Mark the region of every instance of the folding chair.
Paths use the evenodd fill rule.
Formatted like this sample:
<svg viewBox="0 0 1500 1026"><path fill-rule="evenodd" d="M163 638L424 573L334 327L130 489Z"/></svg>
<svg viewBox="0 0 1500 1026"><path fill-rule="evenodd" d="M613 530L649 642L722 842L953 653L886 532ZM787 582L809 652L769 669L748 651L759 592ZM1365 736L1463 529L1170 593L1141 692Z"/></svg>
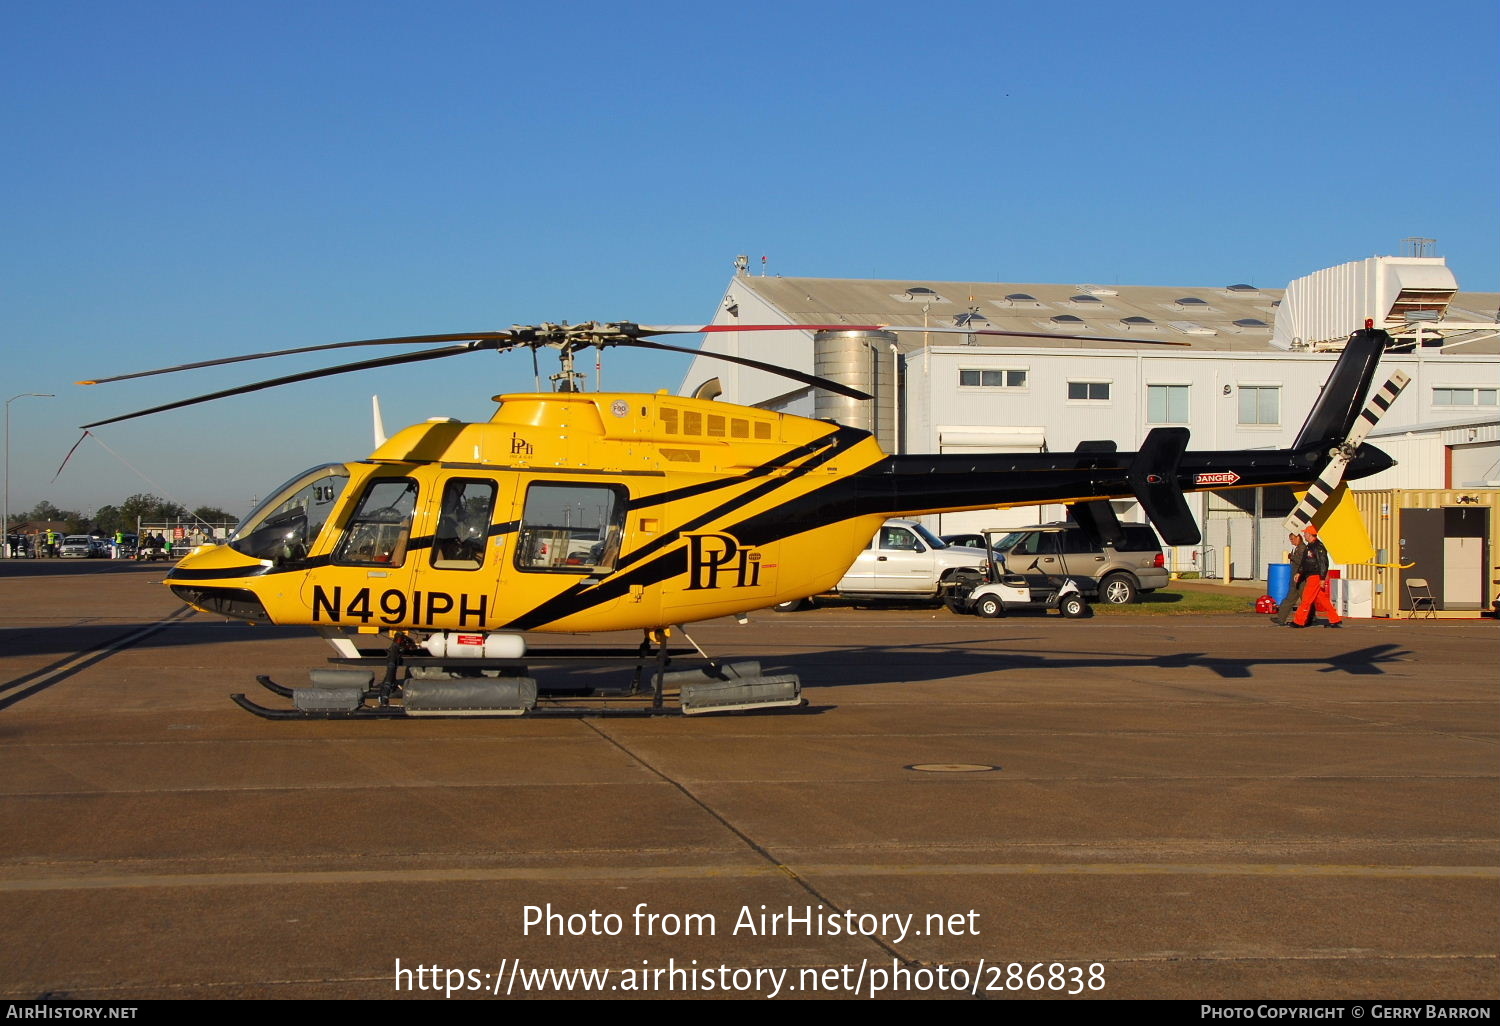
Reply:
<svg viewBox="0 0 1500 1026"><path fill-rule="evenodd" d="M1435 612L1436 608L1435 599L1431 593L1427 580L1420 578L1409 578L1405 581L1410 605L1408 618L1416 618L1425 611L1425 618L1436 618Z"/></svg>

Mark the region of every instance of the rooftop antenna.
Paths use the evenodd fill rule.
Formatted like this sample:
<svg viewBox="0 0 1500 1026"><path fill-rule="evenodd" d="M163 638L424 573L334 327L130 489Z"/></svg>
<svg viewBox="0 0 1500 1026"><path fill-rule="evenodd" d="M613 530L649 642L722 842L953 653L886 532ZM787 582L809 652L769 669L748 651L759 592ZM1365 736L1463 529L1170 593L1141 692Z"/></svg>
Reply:
<svg viewBox="0 0 1500 1026"><path fill-rule="evenodd" d="M1412 236L1403 239L1403 256L1409 257L1424 258L1430 255L1431 251L1435 251L1436 238Z"/></svg>

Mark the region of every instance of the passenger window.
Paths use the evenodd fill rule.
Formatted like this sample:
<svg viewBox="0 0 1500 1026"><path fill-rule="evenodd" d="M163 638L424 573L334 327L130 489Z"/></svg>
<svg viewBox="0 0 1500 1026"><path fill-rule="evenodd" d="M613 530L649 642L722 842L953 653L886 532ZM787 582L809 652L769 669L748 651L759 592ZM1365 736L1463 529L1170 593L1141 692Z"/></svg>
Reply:
<svg viewBox="0 0 1500 1026"><path fill-rule="evenodd" d="M1013 555L1037 555L1039 551L1039 545L1043 536L1042 532L1030 532L1025 534L1012 550Z"/></svg>
<svg viewBox="0 0 1500 1026"><path fill-rule="evenodd" d="M493 481L465 480L450 480L445 486L431 555L432 567L439 569L479 569L483 563L488 529L495 502L496 487Z"/></svg>
<svg viewBox="0 0 1500 1026"><path fill-rule="evenodd" d="M628 494L623 487L563 484L533 484L528 489L516 554L516 566L521 570L584 573L613 569L618 558L623 537Z"/></svg>
<svg viewBox="0 0 1500 1026"><path fill-rule="evenodd" d="M922 551L914 535L908 529L887 527L882 529L881 540L881 548L906 551Z"/></svg>
<svg viewBox="0 0 1500 1026"><path fill-rule="evenodd" d="M385 567L399 567L404 563L418 491L416 483L408 479L379 479L369 485L346 529L344 537L334 555L334 562L349 565L375 565Z"/></svg>
<svg viewBox="0 0 1500 1026"><path fill-rule="evenodd" d="M1094 554L1101 550L1092 544L1082 530L1067 530L1062 533L1064 554Z"/></svg>

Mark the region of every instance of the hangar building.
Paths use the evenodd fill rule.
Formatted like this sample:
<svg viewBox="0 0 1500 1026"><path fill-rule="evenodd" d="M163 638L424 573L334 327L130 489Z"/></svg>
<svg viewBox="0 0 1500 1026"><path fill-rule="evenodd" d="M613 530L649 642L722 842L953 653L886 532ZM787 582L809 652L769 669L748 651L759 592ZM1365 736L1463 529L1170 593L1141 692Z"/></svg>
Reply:
<svg viewBox="0 0 1500 1026"><path fill-rule="evenodd" d="M712 323L889 325L903 331L727 332L706 336L705 350L731 353L847 382L878 396L875 403L857 403L759 371L701 357L691 364L679 393L835 420L874 431L887 452L1069 452L1086 439L1112 439L1129 451L1155 426L1184 425L1192 431L1191 449L1274 448L1290 445L1348 335L1369 317L1399 340L1381 367L1405 370L1413 380L1371 437L1400 462L1396 468L1359 483L1360 489L1436 489L1500 487L1500 292L1462 292L1442 257L1375 257L1319 271L1278 290L1243 284L1203 287L753 277L741 257ZM1262 577L1285 550L1281 521L1293 502L1286 488L1191 494L1188 500L1204 529L1204 544L1171 552L1173 568L1222 575L1228 562L1235 578ZM944 534L1062 519L1061 506L932 515L928 526ZM1134 500L1116 503L1123 521L1144 520ZM966 333L979 328L1016 332L1010 337ZM1141 344L1152 339L1188 343L1184 346Z"/></svg>

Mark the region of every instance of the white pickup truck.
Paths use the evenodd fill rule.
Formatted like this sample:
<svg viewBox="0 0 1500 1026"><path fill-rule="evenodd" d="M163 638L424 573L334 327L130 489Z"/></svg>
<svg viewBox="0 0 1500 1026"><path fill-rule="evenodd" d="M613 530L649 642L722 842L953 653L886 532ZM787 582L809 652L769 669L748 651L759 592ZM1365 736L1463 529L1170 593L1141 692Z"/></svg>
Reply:
<svg viewBox="0 0 1500 1026"><path fill-rule="evenodd" d="M918 522L899 518L886 521L835 587L823 595L785 602L774 607L777 611L790 612L805 608L821 598L915 600L939 600L942 596L941 583L958 569L974 567L983 568L986 561L984 550L947 544Z"/></svg>

